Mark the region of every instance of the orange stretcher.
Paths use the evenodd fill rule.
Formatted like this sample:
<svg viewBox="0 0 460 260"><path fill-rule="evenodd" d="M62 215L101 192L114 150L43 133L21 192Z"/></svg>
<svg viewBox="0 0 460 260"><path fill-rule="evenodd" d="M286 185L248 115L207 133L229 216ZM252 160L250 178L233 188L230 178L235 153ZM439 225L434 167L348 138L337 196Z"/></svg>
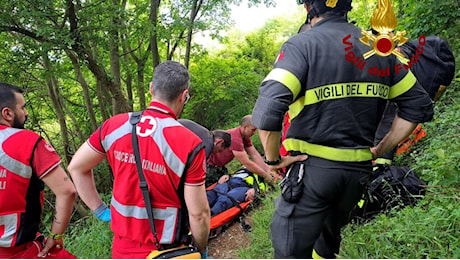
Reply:
<svg viewBox="0 0 460 260"><path fill-rule="evenodd" d="M414 144L423 138L427 135L425 131L421 126L422 125L418 124L411 134L398 144L397 155L407 153Z"/></svg>
<svg viewBox="0 0 460 260"><path fill-rule="evenodd" d="M240 221L242 226L244 230L248 232L251 230L251 226L245 223L244 216L249 206L255 201L250 200L248 201L242 202L216 215L211 217L209 239L217 237L220 233L224 232L227 228L233 224L233 222ZM206 189L210 190L217 184L213 184Z"/></svg>

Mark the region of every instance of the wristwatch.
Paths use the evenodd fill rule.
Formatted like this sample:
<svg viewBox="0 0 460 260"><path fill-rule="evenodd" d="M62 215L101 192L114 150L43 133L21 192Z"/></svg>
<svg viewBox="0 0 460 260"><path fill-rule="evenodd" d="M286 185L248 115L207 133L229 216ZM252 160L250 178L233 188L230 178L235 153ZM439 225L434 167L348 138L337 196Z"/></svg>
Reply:
<svg viewBox="0 0 460 260"><path fill-rule="evenodd" d="M271 165L270 166L279 164L281 161L281 156L279 156L279 158L277 160L271 161L265 159L264 161L267 165Z"/></svg>

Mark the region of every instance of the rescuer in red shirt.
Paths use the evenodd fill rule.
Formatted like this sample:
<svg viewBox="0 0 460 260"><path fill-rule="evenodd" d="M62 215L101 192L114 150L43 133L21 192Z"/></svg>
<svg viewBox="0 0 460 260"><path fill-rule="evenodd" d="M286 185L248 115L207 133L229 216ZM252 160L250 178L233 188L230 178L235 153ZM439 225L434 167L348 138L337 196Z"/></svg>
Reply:
<svg viewBox="0 0 460 260"><path fill-rule="evenodd" d="M231 143L231 136L228 132L221 130L209 130L203 126L191 120L187 119L179 119L178 121L185 127L189 129L194 133L202 140L204 147L205 151L206 159L212 154L220 153L226 150L230 147Z"/></svg>
<svg viewBox="0 0 460 260"><path fill-rule="evenodd" d="M183 64L172 61L167 61L156 66L150 88L153 98L149 107L143 111L140 121L137 125L137 132L142 166L149 189L153 211L157 237L161 245L176 246L187 240L190 229L194 243L202 254L206 256L210 222L210 211L206 196L205 185L205 152L200 138L179 123L177 119L189 97L189 73ZM157 249L149 224L145 204L139 184L139 178L134 157L131 132L132 128L129 119L132 113L127 113L114 116L103 123L76 152L68 168L80 196L87 206L97 214L110 211L101 199L95 186L92 169L106 157L112 169L114 177L113 191L110 210L111 216L111 228L114 233L112 252L112 258L144 258L152 251Z"/></svg>
<svg viewBox="0 0 460 260"><path fill-rule="evenodd" d="M267 183L272 183L274 175L269 168L260 154L255 148L252 143L251 137L254 135L257 129L252 123L252 115L247 115L242 118L239 127L226 130L231 136L231 144L229 148L220 153L215 154L211 154L207 160L207 165L206 186L209 186L218 181L223 176L228 175L228 170L225 166L235 158L250 171L264 178Z"/></svg>
<svg viewBox="0 0 460 260"><path fill-rule="evenodd" d="M22 89L16 86L5 83L0 83L0 213L0 258L19 258L31 249L35 249L34 241L37 236L43 211L44 193L44 184L46 184L56 196L55 205L55 213L49 235L46 239L44 248L40 252L36 249L38 257L45 257L52 248L62 249L64 233L70 220L76 192L72 182L60 165L61 161L59 156L51 145L35 132L23 129L28 116Z"/></svg>

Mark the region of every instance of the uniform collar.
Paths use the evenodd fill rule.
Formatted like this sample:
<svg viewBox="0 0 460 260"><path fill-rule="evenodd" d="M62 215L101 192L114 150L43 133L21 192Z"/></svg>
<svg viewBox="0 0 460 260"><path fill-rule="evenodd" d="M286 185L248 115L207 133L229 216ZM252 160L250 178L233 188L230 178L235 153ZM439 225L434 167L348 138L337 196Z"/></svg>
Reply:
<svg viewBox="0 0 460 260"><path fill-rule="evenodd" d="M347 21L346 17L337 15L333 15L331 16L325 17L314 25L313 27L317 27L322 25L323 24L330 22L347 22Z"/></svg>
<svg viewBox="0 0 460 260"><path fill-rule="evenodd" d="M150 110L154 110L154 111L170 115L171 116L176 120L177 120L177 117L175 113L167 106L159 102L152 101L147 109Z"/></svg>
<svg viewBox="0 0 460 260"><path fill-rule="evenodd" d="M0 123L0 130L5 130L3 129L12 128L9 126L1 125Z"/></svg>

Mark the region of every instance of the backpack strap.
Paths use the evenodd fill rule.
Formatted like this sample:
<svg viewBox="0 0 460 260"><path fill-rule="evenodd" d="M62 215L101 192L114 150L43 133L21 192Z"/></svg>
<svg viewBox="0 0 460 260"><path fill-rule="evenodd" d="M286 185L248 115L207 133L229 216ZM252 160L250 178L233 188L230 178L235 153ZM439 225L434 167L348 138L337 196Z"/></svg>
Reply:
<svg viewBox="0 0 460 260"><path fill-rule="evenodd" d="M157 249L160 250L161 246L158 239L154 223L154 218L153 211L151 206L151 202L148 185L145 178L142 167L139 149L138 139L136 131L136 127L140 120L142 115L142 111L141 111L131 113L130 122L132 125L132 140L133 150L135 157L136 164L139 177L139 186L142 192L144 199L150 226L154 239L154 243Z"/></svg>
<svg viewBox="0 0 460 260"><path fill-rule="evenodd" d="M146 205L151 205L151 202L149 190L143 171L141 163L138 140L136 132L136 125L140 122L142 115L142 111L131 113L130 122L133 126L132 131L132 140L137 169L140 181L139 183L145 202L151 230L152 230L155 245L159 251L161 246L158 239L154 223L154 217L152 208ZM190 239L189 230L188 213L185 202L184 194L185 174L196 156L204 146L201 142L200 144L196 146L188 156L180 182L176 191L181 202L181 209L179 210L179 214L175 239L173 245L177 243L187 243ZM171 246L165 246L168 248Z"/></svg>
<svg viewBox="0 0 460 260"><path fill-rule="evenodd" d="M188 156L180 182L176 191L178 195L181 202L181 208L179 212L179 216L177 224L177 228L175 238L176 236L175 242L183 242L187 243L191 238L189 234L189 225L188 212L185 201L184 192L185 180L186 174L189 168L196 156L204 147L203 143L198 144Z"/></svg>

